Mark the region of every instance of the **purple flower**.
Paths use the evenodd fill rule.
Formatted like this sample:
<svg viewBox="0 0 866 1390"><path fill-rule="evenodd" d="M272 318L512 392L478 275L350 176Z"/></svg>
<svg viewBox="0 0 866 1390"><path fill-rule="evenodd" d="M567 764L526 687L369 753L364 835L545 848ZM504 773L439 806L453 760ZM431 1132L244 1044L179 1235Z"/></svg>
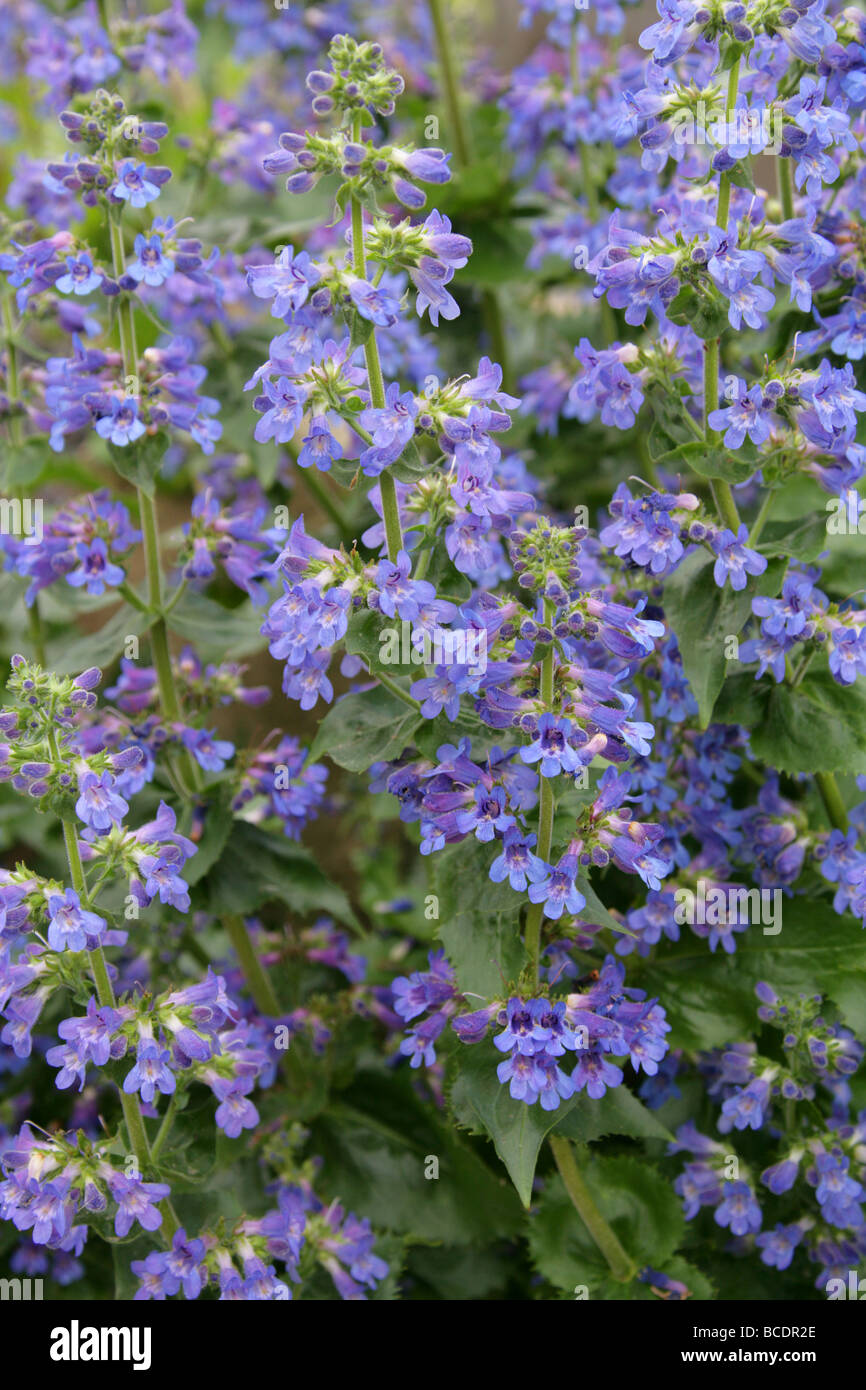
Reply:
<svg viewBox="0 0 866 1390"><path fill-rule="evenodd" d="M99 834L107 833L115 824L120 824L129 808L127 802L114 790L115 778L108 770L99 775L88 769L79 775L78 782L79 798L76 804L76 813L81 821Z"/></svg>
<svg viewBox="0 0 866 1390"><path fill-rule="evenodd" d="M400 393L399 385L393 383L386 389L386 405L380 408L371 407L360 413L359 424L372 435L372 444L361 453L360 460L362 471L369 477L376 477L386 467L398 459L414 434L418 405L412 392Z"/></svg>
<svg viewBox="0 0 866 1390"><path fill-rule="evenodd" d="M720 587L724 587L726 580L730 578L731 588L738 592L746 587L748 575L758 576L767 569L767 559L755 551L747 547L748 528L742 523L736 536L727 528L713 535L711 541L712 548L716 556L713 572L715 583Z"/></svg>
<svg viewBox="0 0 866 1390"><path fill-rule="evenodd" d="M489 876L493 882L502 883L507 877L512 889L518 892L525 892L529 882L538 883L547 875L547 869L543 861L531 852L536 840L534 833L524 837L515 826L506 830L502 840L502 852L492 863L489 872Z"/></svg>
<svg viewBox="0 0 866 1390"><path fill-rule="evenodd" d="M164 1094L173 1094L176 1088L175 1078L168 1065L170 1054L168 1050L160 1047L153 1038L143 1038L138 1046L136 1063L126 1076L123 1083L123 1089L126 1094L140 1093L143 1101L148 1104L152 1103L157 1090Z"/></svg>
<svg viewBox="0 0 866 1390"><path fill-rule="evenodd" d="M762 1223L761 1210L748 1184L743 1181L725 1181L722 1190L722 1201L714 1213L714 1219L718 1225L729 1228L734 1236L742 1236L759 1231Z"/></svg>
<svg viewBox="0 0 866 1390"><path fill-rule="evenodd" d="M293 246L286 246L272 266L261 266L255 265L247 267L247 282L254 295L263 299L273 299L271 313L273 317L284 318L305 304L311 288L317 284L322 276L305 250L294 256Z"/></svg>
<svg viewBox="0 0 866 1390"><path fill-rule="evenodd" d="M162 1214L155 1204L169 1196L171 1190L167 1184L147 1182L114 1171L106 1179L110 1192L119 1206L115 1216L115 1234L121 1238L127 1236L136 1220L145 1231L154 1231L162 1225Z"/></svg>
<svg viewBox="0 0 866 1390"><path fill-rule="evenodd" d="M159 186L148 178L149 171L145 163L136 164L134 160L124 160L118 168L115 181L108 190L115 200L126 201L132 208L142 208L159 196Z"/></svg>
<svg viewBox="0 0 866 1390"><path fill-rule="evenodd" d="M255 1106L248 1098L248 1093L252 1088L253 1083L252 1079L217 1078L212 1083L213 1093L220 1102L215 1114L216 1123L230 1139L239 1137L243 1129L252 1129L259 1123L259 1116Z"/></svg>
<svg viewBox="0 0 866 1390"><path fill-rule="evenodd" d="M256 398L254 407L262 413L262 418L257 422L254 434L257 442L266 442L272 439L280 445L291 441L304 413L305 389L290 382L287 377L281 375L276 384L269 381L265 382L264 395Z"/></svg>
<svg viewBox="0 0 866 1390"><path fill-rule="evenodd" d="M562 773L575 772L580 766L579 756L567 741L573 733L571 722L565 717L556 718L553 714L546 712L539 717L537 728L537 737L533 743L520 749L520 757L526 763L540 762L540 771L542 776L550 778Z"/></svg>
<svg viewBox="0 0 866 1390"><path fill-rule="evenodd" d="M109 558L106 543L101 537L95 537L90 543L80 542L75 546L75 554L81 563L77 569L66 575L66 582L75 587L85 587L91 596L100 597L105 591L106 585L115 587L121 585L125 579L125 573L121 567L111 562Z"/></svg>
<svg viewBox="0 0 866 1390"><path fill-rule="evenodd" d="M175 271L175 262L165 254L162 238L157 234L146 236L140 233L135 236L134 244L135 258L127 268L127 273L136 281L152 287L160 287Z"/></svg>
<svg viewBox="0 0 866 1390"><path fill-rule="evenodd" d="M91 256L86 252L82 252L78 256L69 258L65 263L65 272L55 283L55 287L60 293L87 296L102 285L103 275L94 269Z"/></svg>
<svg viewBox="0 0 866 1390"><path fill-rule="evenodd" d="M112 400L111 415L103 417L97 421L95 427L97 434L117 446L123 447L135 441L145 433L145 425L138 417L139 405L137 398L130 396L119 397Z"/></svg>
<svg viewBox="0 0 866 1390"><path fill-rule="evenodd" d="M52 949L59 952L64 950L81 951L89 948L89 941L98 942L106 928L106 922L95 913L82 908L78 894L69 887L62 896L51 891L46 897L46 904L49 916L48 941Z"/></svg>
<svg viewBox="0 0 866 1390"><path fill-rule="evenodd" d="M435 587L425 580L415 581L411 580L411 559L404 549L398 553L396 563L384 559L379 562L376 571L376 583L378 591L378 604L381 611L390 617L397 617L409 621L419 618L423 605L435 599Z"/></svg>

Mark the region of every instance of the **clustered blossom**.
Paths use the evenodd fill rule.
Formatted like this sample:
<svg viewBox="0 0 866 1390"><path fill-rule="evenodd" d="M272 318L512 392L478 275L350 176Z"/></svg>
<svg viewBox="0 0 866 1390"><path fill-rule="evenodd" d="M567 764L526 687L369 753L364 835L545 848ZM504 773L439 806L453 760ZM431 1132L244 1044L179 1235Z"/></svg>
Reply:
<svg viewBox="0 0 866 1390"><path fill-rule="evenodd" d="M163 91L193 73L197 34L180 0L155 15L75 5L58 18L31 0L0 19L0 76L19 62L67 139L16 159L0 241L4 321L0 407L16 498L47 447L88 493L30 515L0 538L6 572L28 605L32 650L52 649L57 613L119 606L104 635L118 666L100 707L96 665L70 677L17 655L0 719L0 781L62 827L68 874L51 858L0 869L0 1070L48 1069L68 1111L49 1134L25 1117L30 1092L16 1088L0 1120L0 1214L22 1237L12 1268L78 1279L89 1225L153 1239L133 1265L138 1299L284 1300L309 1279L355 1301L397 1284L369 1222L346 1209L326 1163L298 1157L321 1101L377 1039L390 1062L387 1081L445 1109L445 1064L487 1071L503 1116L588 1108L623 1086L655 1111L703 1084L721 1140L681 1123L668 1155L687 1155L674 1186L687 1215L780 1273L813 1262L821 1291L865 1254L866 1118L853 1099L863 1048L821 992L789 997L762 981L755 1041L690 1049L703 993L678 973L684 926L732 993L767 906L823 904L866 924L866 805L844 806L830 769L863 775L858 720L837 719L866 671L866 607L844 582L829 537L860 527L866 339L865 184L866 18L843 5L656 0L658 16L627 44L625 0L599 0L584 17L570 0L524 0L520 22L539 40L507 80L477 63L464 78L506 130L503 167L481 150L495 126L443 103L453 155L397 107L408 77L427 101L450 68L439 25L383 2L374 43L353 36L370 17L351 0L263 15L258 0L208 0L245 76L211 99L204 135L137 114L115 89L133 77ZM236 1218L185 1220L179 1168L192 1132L266 1174L262 1198ZM311 821L348 803L324 756L389 795L354 817L348 839L352 888L326 882L302 837ZM243 748L224 716L255 717L272 692L245 680L257 646L280 664L285 711L324 712L311 748L278 726ZM481 905L446 936L406 926L469 860ZM159 474L192 493L163 574L152 493ZM393 806L422 859L401 859L395 890L390 836L369 875L355 874ZM664 1300L691 1296L691 1276L636 1263L631 1275ZM783 733L843 723L847 742L774 755ZM212 191L240 187L267 215L209 213ZM283 193L334 198L327 225L305 229L303 200L287 211ZM204 246L185 211L199 206L236 253ZM153 1125L149 1167L126 1154L135 1115ZM466 985L470 948L502 977L480 995ZM511 925L504 952L489 947L487 907ZM826 535L795 511L828 497ZM375 954L357 946L358 925L386 932ZM774 190L754 186L764 154L773 154ZM332 544L306 530L321 502ZM511 265L525 253L528 295ZM248 418L228 408L244 386Z"/></svg>
<svg viewBox="0 0 866 1390"><path fill-rule="evenodd" d="M864 1222L861 1204L866 1196L862 1153L866 1113L851 1114L851 1079L861 1064L864 1049L849 1030L825 1018L821 995L784 999L763 981L756 987L761 1021L782 1033L783 1062L762 1060L753 1044L733 1044L723 1051L699 1055L699 1064L710 1098L722 1107L717 1128L728 1137L723 1144L700 1133L691 1122L681 1127L669 1152L693 1155L675 1184L688 1219L694 1219L705 1206L713 1208L715 1222L737 1237L753 1236L763 1264L782 1271L804 1256L820 1267L814 1287L825 1290L833 1278L845 1278L850 1256L862 1253ZM771 1160L759 1175L771 1213L782 1196L786 1213L802 1212L795 1220L779 1221L766 1230L755 1178L731 1177L731 1130L760 1132ZM798 1121L780 1130L778 1111L785 1105ZM743 1159L736 1159L740 1171L747 1169Z"/></svg>
<svg viewBox="0 0 866 1390"><path fill-rule="evenodd" d="M499 1052L507 1054L495 1070L513 1099L551 1111L583 1090L595 1101L624 1082L624 1072L612 1058L629 1059L635 1071L643 1070L648 1077L654 1077L667 1050L665 1035L670 1026L657 1000L647 1000L645 992L624 986L625 969L610 956L585 991L560 998L513 998L492 1001L466 1014L455 1011L470 1002L456 988L453 973L441 952L430 953L430 969L394 980L394 1010L407 1022L426 1014L406 1035L399 1050L411 1059L411 1067L433 1066L436 1060L435 1044L449 1020L461 1043L474 1044L483 1040L491 1026L503 1029L494 1033L493 1042ZM566 1073L567 1054L574 1054L575 1066Z"/></svg>

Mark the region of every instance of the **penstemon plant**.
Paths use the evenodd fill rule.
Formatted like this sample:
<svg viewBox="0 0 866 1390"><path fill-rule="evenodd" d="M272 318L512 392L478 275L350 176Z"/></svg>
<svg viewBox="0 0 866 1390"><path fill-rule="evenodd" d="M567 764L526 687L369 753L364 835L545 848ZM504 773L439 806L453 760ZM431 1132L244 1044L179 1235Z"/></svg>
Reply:
<svg viewBox="0 0 866 1390"><path fill-rule="evenodd" d="M0 223L3 635L9 670L0 721L0 1166L0 1262L63 1296L126 1300L837 1299L866 1255L866 1125L860 984L866 959L866 612L860 583L866 297L866 17L829 0L658 0L656 18L620 1L529 0L494 55L460 5L286 7L253 0L66 8L29 2L3 15L0 121L18 147Z"/></svg>

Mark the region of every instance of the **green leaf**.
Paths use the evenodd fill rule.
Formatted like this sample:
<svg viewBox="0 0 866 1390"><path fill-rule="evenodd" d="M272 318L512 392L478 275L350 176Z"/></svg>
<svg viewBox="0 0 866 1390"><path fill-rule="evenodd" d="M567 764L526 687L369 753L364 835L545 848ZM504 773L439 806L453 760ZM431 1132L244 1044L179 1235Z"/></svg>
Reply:
<svg viewBox="0 0 866 1390"><path fill-rule="evenodd" d="M713 578L714 557L701 548L687 556L666 582L664 593L665 613L678 641L683 667L698 705L701 724L705 729L713 716L717 699L725 681L729 662L725 652L725 639L739 635L751 614L752 600L757 594L776 594L784 568L783 563L769 564L763 575L750 578L746 588L740 592L718 587Z"/></svg>
<svg viewBox="0 0 866 1390"><path fill-rule="evenodd" d="M580 920L596 926L608 928L626 936L636 935L630 928L612 916L594 890L588 878L582 874L577 875L577 887L586 900L585 905L579 913Z"/></svg>
<svg viewBox="0 0 866 1390"><path fill-rule="evenodd" d="M149 498L153 498L155 491L155 482L169 443L161 431L153 435L146 435L123 447L109 442L108 451L116 472L139 489Z"/></svg>
<svg viewBox="0 0 866 1390"><path fill-rule="evenodd" d="M18 490L26 489L41 478L51 464L57 457L49 447L46 435L39 438L29 438L15 445L6 444L4 448L3 461L3 489L5 494L13 494Z"/></svg>
<svg viewBox="0 0 866 1390"><path fill-rule="evenodd" d="M375 761L396 759L412 743L415 731L423 722L423 717L383 687L379 686L365 691L350 693L337 701L329 710L321 722L309 755L311 762L325 755L342 767L353 772L366 771Z"/></svg>
<svg viewBox="0 0 866 1390"><path fill-rule="evenodd" d="M807 562L813 561L827 546L826 517L812 513L793 521L783 520L768 522L761 535L757 548L759 552L770 557L788 556Z"/></svg>
<svg viewBox="0 0 866 1390"><path fill-rule="evenodd" d="M668 1039L670 1046L690 1049L720 1046L755 1031L757 1002L753 989L760 980L769 980L780 994L806 992L827 994L838 1006L846 1019L859 1026L866 989L866 933L852 917L836 915L827 899L782 899L780 932L768 935L757 922L736 937L736 954L711 953L705 942L691 935L658 951L656 958L635 972L634 983L661 999L673 1029Z"/></svg>
<svg viewBox="0 0 866 1390"><path fill-rule="evenodd" d="M414 482L432 473L431 465L422 453L414 437L408 442L398 459L389 468L390 473L401 482Z"/></svg>
<svg viewBox="0 0 866 1390"><path fill-rule="evenodd" d="M194 645L199 656L206 661L237 659L250 655L262 649L267 643L260 631L262 619L260 611L249 601L230 609L195 591L186 591L166 618L167 627Z"/></svg>
<svg viewBox="0 0 866 1390"><path fill-rule="evenodd" d="M518 929L519 898L507 884L496 884L489 879L489 869L500 848L495 844L482 844L474 838L461 844L447 847L431 857L431 890L438 898L439 922L438 936L455 971L459 988L465 992L482 995L486 998L501 997L507 981L516 981L525 963L525 956Z"/></svg>
<svg viewBox="0 0 866 1390"><path fill-rule="evenodd" d="M746 156L727 172L730 183L736 186L744 188L755 194L756 188L750 158Z"/></svg>
<svg viewBox="0 0 866 1390"><path fill-rule="evenodd" d="M353 309L347 316L350 333L350 346L353 350L363 346L369 341L374 328L372 321L361 315L358 311Z"/></svg>
<svg viewBox="0 0 866 1390"><path fill-rule="evenodd" d="M123 654L126 639L131 636L143 637L154 621L153 617L124 602L108 622L93 632L75 635L71 641L69 631L49 643L46 655L48 667L61 674L79 673L91 666L107 667Z"/></svg>
<svg viewBox="0 0 866 1390"><path fill-rule="evenodd" d="M444 711L431 720L425 720L415 735L415 744L419 751L432 760L437 758L439 747L445 744L456 744L465 737L470 737L473 757L477 759L484 756L491 746L503 743L503 730L493 730L482 722L471 708L461 707L456 720L450 721Z"/></svg>
<svg viewBox="0 0 866 1390"><path fill-rule="evenodd" d="M690 285L685 285L680 290L668 308L667 313L671 321L681 326L690 326L699 337L705 340L717 338L723 333L728 323L726 302L718 293L708 287L699 289Z"/></svg>
<svg viewBox="0 0 866 1390"><path fill-rule="evenodd" d="M576 1099L575 1104L555 1129L556 1134L583 1144L608 1135L615 1135L671 1141L674 1137L655 1115L624 1084L607 1091L600 1100L594 1100L583 1092Z"/></svg>
<svg viewBox="0 0 866 1390"><path fill-rule="evenodd" d="M235 821L226 842L224 852L195 889L196 905L216 916L228 914L249 915L273 899L282 902L300 917L320 912L328 913L347 923L355 925L354 915L343 890L328 880L306 848L284 838L279 838L243 821Z"/></svg>
<svg viewBox="0 0 866 1390"><path fill-rule="evenodd" d="M506 1183L480 1159L466 1140L452 1130L434 1110L415 1097L407 1068L398 1073L364 1070L312 1125L313 1151L321 1156L328 1187L347 1206L363 1212L376 1229L410 1233L417 1238L462 1246L515 1235L524 1224L520 1207ZM430 1159L438 1160L438 1177L424 1175L433 1171Z"/></svg>
<svg viewBox="0 0 866 1390"><path fill-rule="evenodd" d="M588 1160L578 1155L579 1170L599 1210L639 1269L648 1263L657 1269L672 1256L684 1234L685 1226L680 1203L669 1181L644 1162L629 1158L594 1156ZM609 1283L609 1267L572 1203L558 1176L548 1184L529 1225L530 1250L537 1269L551 1285L571 1292L581 1284L591 1290Z"/></svg>
<svg viewBox="0 0 866 1390"><path fill-rule="evenodd" d="M223 782L210 789L202 832L197 844L197 852L184 867L184 878L189 885L197 883L212 867L224 850L233 826L234 816L231 805L234 790L230 782Z"/></svg>
<svg viewBox="0 0 866 1390"><path fill-rule="evenodd" d="M547 1113L538 1104L530 1106L511 1097L507 1086L500 1083L496 1073L497 1064L503 1059L487 1038L483 1043L462 1046L455 1063L455 1077L448 1097L457 1122L476 1133L486 1134L491 1140L513 1183L524 1206L529 1207L538 1154L545 1137L574 1105L574 1099L563 1102L557 1110Z"/></svg>
<svg viewBox="0 0 866 1390"><path fill-rule="evenodd" d="M847 687L839 685L827 670L809 670L795 690L786 683L777 684L768 676L757 682L752 674L744 674L729 678L720 695L713 715L718 722L740 724L749 730L751 748L755 758L771 767L785 773L846 772L857 774L866 772L866 691L859 682Z"/></svg>
<svg viewBox="0 0 866 1390"><path fill-rule="evenodd" d="M750 478L759 465L759 457L751 445L745 444L735 452L725 448L723 444L691 439L657 461L669 465L685 466L702 477L723 479L731 483L740 483Z"/></svg>

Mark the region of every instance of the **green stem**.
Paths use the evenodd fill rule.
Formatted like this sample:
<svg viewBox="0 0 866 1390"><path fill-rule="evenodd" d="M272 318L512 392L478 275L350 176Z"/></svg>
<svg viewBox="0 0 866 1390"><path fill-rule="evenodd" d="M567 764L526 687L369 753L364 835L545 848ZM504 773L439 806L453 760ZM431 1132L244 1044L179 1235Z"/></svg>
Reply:
<svg viewBox="0 0 866 1390"><path fill-rule="evenodd" d="M171 1096L151 1150L151 1162L156 1163L172 1127L177 1111L179 1094L176 1090Z"/></svg>
<svg viewBox="0 0 866 1390"><path fill-rule="evenodd" d="M730 206L731 190L731 182L727 173L722 173L720 179L716 225L723 230L727 230ZM739 85L740 59L738 58L729 72L726 102L726 122L729 122L734 109Z"/></svg>
<svg viewBox="0 0 866 1390"><path fill-rule="evenodd" d="M777 157L776 163L777 183L778 194L782 209L783 219L787 221L794 218L794 211L793 190L790 159Z"/></svg>
<svg viewBox="0 0 866 1390"><path fill-rule="evenodd" d="M388 555L393 564L403 547L403 539L395 481L387 467L379 477L380 492ZM364 347L365 357L372 407L382 409L385 405L385 390L375 331L373 326ZM366 279L366 263L363 208L357 197L353 196L351 200L352 256L355 273L361 279ZM363 118L361 112L353 116L353 141L360 144Z"/></svg>
<svg viewBox="0 0 866 1390"><path fill-rule="evenodd" d="M839 790L835 775L828 772L817 772L815 776L815 782L821 798L830 823L844 834L848 828L848 818L846 809Z"/></svg>
<svg viewBox="0 0 866 1390"><path fill-rule="evenodd" d="M149 633L152 653L156 670L162 712L169 721L178 722L182 716L171 664L163 605L158 523L154 498L138 487L137 494L143 539L149 609L156 616ZM130 295L123 294L118 309L118 321L125 385L132 379L139 400L138 354L133 303ZM124 240L119 214L109 214L109 229L113 271L117 279L123 273L125 264ZM181 774L178 780L187 793L199 790L202 784L200 768L186 748L179 752L176 762Z"/></svg>
<svg viewBox="0 0 866 1390"><path fill-rule="evenodd" d="M770 511L775 494L772 489L767 489L749 535L749 546L754 547L757 543L762 533Z"/></svg>
<svg viewBox="0 0 866 1390"><path fill-rule="evenodd" d="M6 345L6 388L10 408L9 429L10 443L14 451L22 442L20 417L18 410L20 403L20 387L15 329L10 295L4 293L0 298L3 332ZM34 597L32 604L27 605L28 627L35 662L44 667L46 663L43 630L38 597ZM22 495L16 488L17 495Z"/></svg>
<svg viewBox="0 0 866 1390"><path fill-rule="evenodd" d="M550 1144L554 1159L567 1192L577 1212L610 1268L612 1277L619 1282L627 1284L634 1276L638 1268L625 1251L618 1238L599 1210L577 1166L572 1146L567 1139L551 1136Z"/></svg>
<svg viewBox="0 0 866 1390"><path fill-rule="evenodd" d="M127 1094L118 1087L120 1100L129 1139L140 1173L147 1174L152 1164L152 1157L138 1096ZM90 899L78 845L77 828L73 821L63 817L61 822L72 884L83 908L89 905ZM87 953L99 1003L103 1007L116 1008L116 1001L102 946ZM170 1241L179 1224L170 1202L166 1200L160 1204L164 1219L164 1229ZM53 730L48 737L55 762L60 762L60 750Z"/></svg>
<svg viewBox="0 0 866 1390"><path fill-rule="evenodd" d="M448 32L441 0L427 0L433 28L441 80L442 95L449 126L449 138L459 166L464 169L469 166L472 157L471 140L462 105L458 71ZM509 382L508 341L499 297L493 289L487 289L482 292L482 312L493 355L502 368L504 385L507 389Z"/></svg>
<svg viewBox="0 0 866 1390"><path fill-rule="evenodd" d="M542 861L548 862L551 850L554 812L554 801L551 779L540 775L539 800L539 814L536 853ZM534 984L538 985L543 903L531 903L527 912L525 934L525 947L532 969ZM554 649L551 643L542 661L540 672L540 696L545 712L552 712L554 693ZM545 599L544 604L545 623L552 627L555 614L555 606L551 600Z"/></svg>
<svg viewBox="0 0 866 1390"><path fill-rule="evenodd" d="M415 711L420 712L420 703L409 694L395 681L390 677L385 675L379 668L374 674L377 681Z"/></svg>
<svg viewBox="0 0 866 1390"><path fill-rule="evenodd" d="M713 444L716 434L709 425L709 417L718 408L719 398L718 390L720 343L720 339L709 339L704 346L704 438L708 444ZM740 518L731 488L725 480L718 478L711 480L710 487L721 521L737 535L740 524Z"/></svg>
<svg viewBox="0 0 866 1390"><path fill-rule="evenodd" d="M224 917L223 921L232 946L238 959L255 1005L261 1014L271 1018L278 1017L281 1011L280 1006L270 981L260 961L243 918L239 915L229 914Z"/></svg>
<svg viewBox="0 0 866 1390"><path fill-rule="evenodd" d="M463 114L459 85L441 0L427 0L434 32L442 85L442 93L449 120L449 138L460 165L465 166L470 162L470 142Z"/></svg>

